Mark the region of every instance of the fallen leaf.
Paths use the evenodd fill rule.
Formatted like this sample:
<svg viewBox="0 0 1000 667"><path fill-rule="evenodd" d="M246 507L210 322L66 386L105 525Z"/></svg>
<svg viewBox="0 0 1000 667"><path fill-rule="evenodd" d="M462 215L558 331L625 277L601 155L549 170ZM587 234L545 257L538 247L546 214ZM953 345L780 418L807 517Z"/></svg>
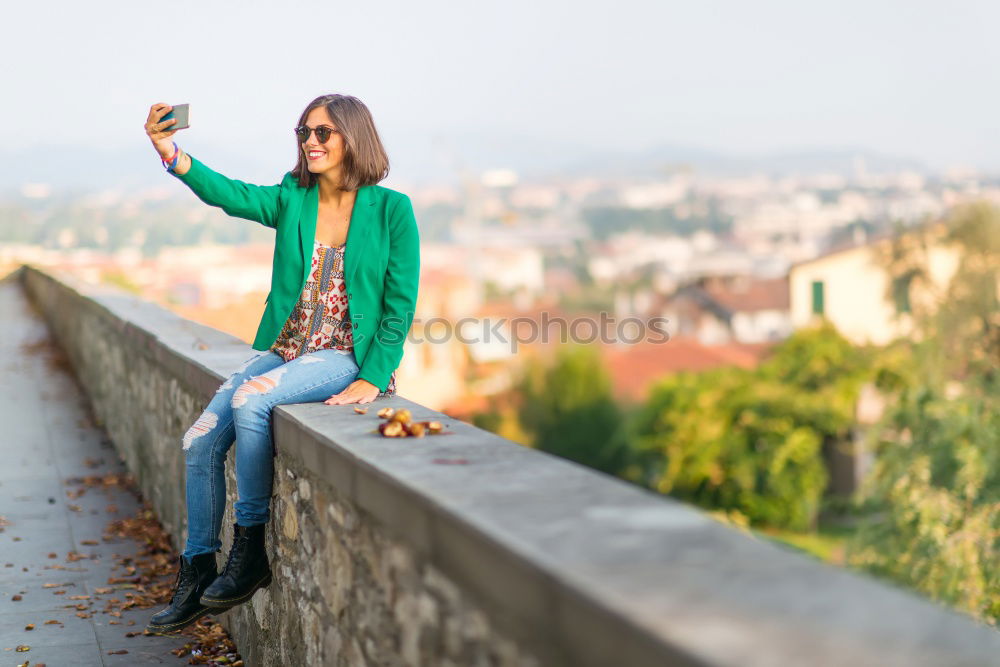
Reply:
<svg viewBox="0 0 1000 667"><path fill-rule="evenodd" d="M143 507L130 516L109 520L101 539L106 543L117 543L128 539L138 545L139 551L128 556L111 553L113 572L126 573L132 576L108 576L107 581L108 586L94 589L94 593L106 594L125 589L130 589L113 598L94 598L104 602L103 609L90 611L94 614L100 612L117 620L107 620L107 625L120 625L135 626L136 634L145 634L134 619L120 620L123 611L132 608L148 608L166 603L171 596L177 568L177 555L170 540L149 504L143 501ZM175 656L191 656L190 664L212 664L236 667L244 664L224 627L204 616L182 632L195 639L182 648L170 650ZM135 480L127 475L107 475L102 478L90 475L85 482L89 485L100 485L126 487L138 496ZM108 505L108 510L118 510L117 506Z"/></svg>

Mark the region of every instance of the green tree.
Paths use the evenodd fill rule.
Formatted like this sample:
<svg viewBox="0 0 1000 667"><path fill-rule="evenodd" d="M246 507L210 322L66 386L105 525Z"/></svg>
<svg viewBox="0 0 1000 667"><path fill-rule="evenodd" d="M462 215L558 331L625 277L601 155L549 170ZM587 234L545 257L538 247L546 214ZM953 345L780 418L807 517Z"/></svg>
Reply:
<svg viewBox="0 0 1000 667"><path fill-rule="evenodd" d="M827 324L797 332L777 347L772 356L755 370L728 368L701 373L682 373L667 377L655 386L648 401L636 415L634 430L638 464L629 470L632 479L660 491L708 508L742 513L753 524L798 530L814 528L828 479L823 458L824 445L850 436L854 404L863 381L868 375L866 354L858 350Z"/></svg>
<svg viewBox="0 0 1000 667"><path fill-rule="evenodd" d="M894 407L876 445L876 465L864 488L871 514L848 544L848 564L888 577L995 624L1000 618L1000 443L1000 403L993 397L973 393L951 399L937 389L920 385L905 390Z"/></svg>
<svg viewBox="0 0 1000 667"><path fill-rule="evenodd" d="M595 347L583 345L565 345L560 348L553 363L547 367L537 362L529 362L517 384L516 393L519 398L518 416L523 428L532 435L534 447L613 475L619 475L629 462L623 413L614 399L610 378Z"/></svg>
<svg viewBox="0 0 1000 667"><path fill-rule="evenodd" d="M1000 306L997 269L1000 265L1000 211L991 205L977 204L957 209L943 225L930 225L898 239L888 254L886 267L892 279L904 273L916 276L925 298L914 300L914 336L892 348L893 363L883 363L878 375L880 387L894 398L881 425L872 433L876 462L857 502L869 512L848 547L848 563L901 582L995 625L1000 618L1000 358ZM932 283L930 259L934 248L952 248L959 258L955 272L944 287Z"/></svg>

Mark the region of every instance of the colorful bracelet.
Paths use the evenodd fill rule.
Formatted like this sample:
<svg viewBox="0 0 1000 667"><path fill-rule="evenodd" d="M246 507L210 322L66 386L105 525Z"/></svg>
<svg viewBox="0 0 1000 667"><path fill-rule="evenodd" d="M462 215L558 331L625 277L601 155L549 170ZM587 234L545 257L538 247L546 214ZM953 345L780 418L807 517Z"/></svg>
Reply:
<svg viewBox="0 0 1000 667"><path fill-rule="evenodd" d="M174 153L170 160L161 159L167 171L173 171L177 164L179 157L180 152L176 142L173 142L174 149Z"/></svg>

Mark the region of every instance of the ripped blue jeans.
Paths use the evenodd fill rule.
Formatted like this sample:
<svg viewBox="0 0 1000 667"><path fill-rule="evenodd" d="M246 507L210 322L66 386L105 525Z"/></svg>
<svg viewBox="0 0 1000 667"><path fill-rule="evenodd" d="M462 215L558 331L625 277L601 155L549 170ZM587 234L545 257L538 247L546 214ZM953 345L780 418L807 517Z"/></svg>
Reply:
<svg viewBox="0 0 1000 667"><path fill-rule="evenodd" d="M238 499L235 504L236 523L245 526L263 524L269 520L275 449L270 420L273 407L277 405L323 401L346 388L360 372L353 352L325 349L301 356L287 363L275 352L256 352L221 385L203 413L183 437L183 449L186 459L186 493L188 534L183 555L187 557L221 550L220 532L226 503L225 463L228 450L235 440L236 446L235 459Z"/></svg>

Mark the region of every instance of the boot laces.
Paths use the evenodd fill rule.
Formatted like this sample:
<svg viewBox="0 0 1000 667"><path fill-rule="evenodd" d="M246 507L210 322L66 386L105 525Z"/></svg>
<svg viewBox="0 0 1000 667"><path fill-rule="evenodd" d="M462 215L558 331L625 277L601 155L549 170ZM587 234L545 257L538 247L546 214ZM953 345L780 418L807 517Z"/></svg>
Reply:
<svg viewBox="0 0 1000 667"><path fill-rule="evenodd" d="M229 552L226 564L223 571L224 574L228 574L239 569L244 555L248 548L249 538L245 534L235 537L232 547Z"/></svg>
<svg viewBox="0 0 1000 667"><path fill-rule="evenodd" d="M182 563L175 580L174 592L171 598L171 605L191 586L197 581L197 573L192 565L186 566Z"/></svg>

